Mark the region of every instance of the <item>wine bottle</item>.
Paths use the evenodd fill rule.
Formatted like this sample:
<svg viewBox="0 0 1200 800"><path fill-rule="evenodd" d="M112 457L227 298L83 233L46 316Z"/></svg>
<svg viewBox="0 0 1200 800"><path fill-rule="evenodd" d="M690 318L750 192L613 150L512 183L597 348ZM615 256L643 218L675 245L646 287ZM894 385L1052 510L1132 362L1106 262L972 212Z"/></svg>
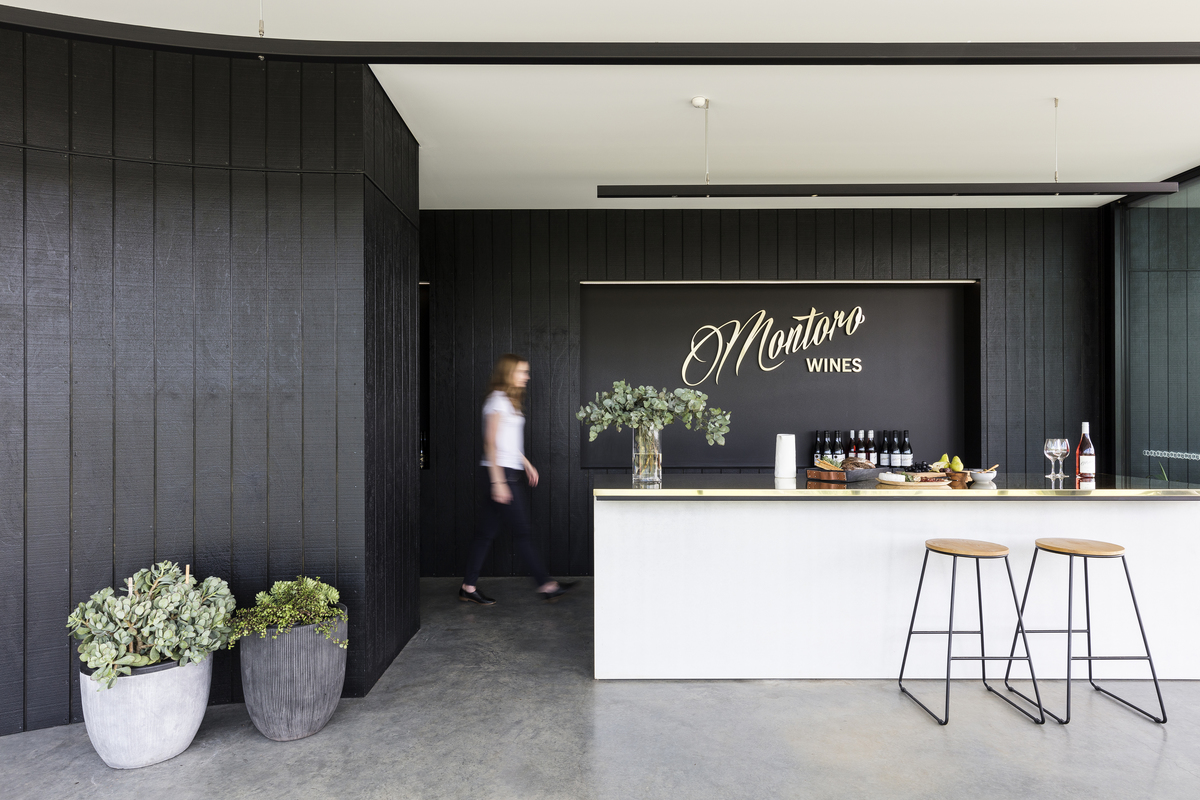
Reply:
<svg viewBox="0 0 1200 800"><path fill-rule="evenodd" d="M876 444L874 434L874 430L867 430L867 444L866 448L867 452L867 458L872 464L877 466L879 463L879 455Z"/></svg>
<svg viewBox="0 0 1200 800"><path fill-rule="evenodd" d="M855 430L851 429L849 433L847 456L849 458L856 458L860 457L858 441L856 437Z"/></svg>
<svg viewBox="0 0 1200 800"><path fill-rule="evenodd" d="M824 430L823 433L823 442L822 457L824 460L828 460L832 458L832 446L830 434L828 430Z"/></svg>
<svg viewBox="0 0 1200 800"><path fill-rule="evenodd" d="M891 463L893 468L904 468L903 458L900 447L899 431L893 430L891 433Z"/></svg>
<svg viewBox="0 0 1200 800"><path fill-rule="evenodd" d="M835 437L832 456L835 461L839 462L845 459L845 452L842 441L842 435L840 430L835 432Z"/></svg>
<svg viewBox="0 0 1200 800"><path fill-rule="evenodd" d="M889 442L889 436L887 431L881 431L881 444L879 450L879 466L889 468L892 466L891 462Z"/></svg>
<svg viewBox="0 0 1200 800"><path fill-rule="evenodd" d="M867 447L867 443L865 434L865 430L860 429L858 433L859 449L859 457L863 460L869 460L869 453Z"/></svg>
<svg viewBox="0 0 1200 800"><path fill-rule="evenodd" d="M1081 478L1094 478L1096 474L1096 454L1089 433L1089 422L1083 422L1081 438L1076 449L1076 475Z"/></svg>
<svg viewBox="0 0 1200 800"><path fill-rule="evenodd" d="M821 430L818 430L814 432L815 442L812 461L814 467L817 466L817 462L823 457L822 449L823 443Z"/></svg>
<svg viewBox="0 0 1200 800"><path fill-rule="evenodd" d="M903 443L900 450L902 463L903 467L911 467L913 463L913 453L909 438L909 431L905 430L903 433Z"/></svg>

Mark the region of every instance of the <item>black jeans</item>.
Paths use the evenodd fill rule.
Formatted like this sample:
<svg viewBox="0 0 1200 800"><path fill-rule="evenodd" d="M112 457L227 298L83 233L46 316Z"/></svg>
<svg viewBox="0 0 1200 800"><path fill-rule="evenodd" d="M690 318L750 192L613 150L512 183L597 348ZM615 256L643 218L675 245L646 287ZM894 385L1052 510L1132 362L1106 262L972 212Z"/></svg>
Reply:
<svg viewBox="0 0 1200 800"><path fill-rule="evenodd" d="M476 532L469 551L464 583L469 586L476 585L487 553L501 526L505 525L510 529L517 554L532 574L537 585L541 586L551 580L532 545L528 513L524 471L505 468L504 472L511 494L511 502L505 505L492 500L490 472L488 468L480 466L477 470L477 517Z"/></svg>

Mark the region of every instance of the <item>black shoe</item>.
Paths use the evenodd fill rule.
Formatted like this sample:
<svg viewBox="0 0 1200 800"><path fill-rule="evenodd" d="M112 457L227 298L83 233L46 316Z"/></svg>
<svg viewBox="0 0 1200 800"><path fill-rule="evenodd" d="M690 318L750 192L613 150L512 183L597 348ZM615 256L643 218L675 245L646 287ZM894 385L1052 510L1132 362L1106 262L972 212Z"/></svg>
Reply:
<svg viewBox="0 0 1200 800"><path fill-rule="evenodd" d="M477 590L472 592L468 592L464 589L460 587L458 594L460 601L471 602L482 605L492 605L497 602L493 599L488 597Z"/></svg>
<svg viewBox="0 0 1200 800"><path fill-rule="evenodd" d="M578 584L578 581L560 581L556 589L549 592L538 592L545 601L554 602L563 595L570 589Z"/></svg>

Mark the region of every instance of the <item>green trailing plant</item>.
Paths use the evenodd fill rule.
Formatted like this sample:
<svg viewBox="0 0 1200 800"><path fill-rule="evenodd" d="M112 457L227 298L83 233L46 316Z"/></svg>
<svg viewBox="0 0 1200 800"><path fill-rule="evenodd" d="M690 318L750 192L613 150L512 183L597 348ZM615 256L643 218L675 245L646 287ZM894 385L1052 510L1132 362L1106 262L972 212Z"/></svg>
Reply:
<svg viewBox="0 0 1200 800"><path fill-rule="evenodd" d="M174 562L164 561L127 578L121 594L110 587L100 590L68 616L67 626L74 638L82 640L78 648L80 658L93 672L90 678L104 688L111 688L119 676L131 674L131 668L175 660L181 666L203 660L228 642L231 631L229 623L237 603L224 580L212 576L199 583L188 567L182 570Z"/></svg>
<svg viewBox="0 0 1200 800"><path fill-rule="evenodd" d="M255 606L238 610L233 621L233 632L230 643L231 649L238 639L254 634L264 639L270 630L272 639L287 632L297 625L316 625L316 631L343 649L347 647L348 639L339 640L333 635L337 623L349 619L346 610L338 605L340 596L337 590L315 578L297 576L295 581L277 581L268 592L258 592Z"/></svg>
<svg viewBox="0 0 1200 800"><path fill-rule="evenodd" d="M708 444L724 445L724 435L729 432L730 414L719 408L707 406L708 395L691 389L659 390L652 386L631 387L624 381L615 381L611 391L597 393L595 400L580 408L575 416L579 421L590 426L589 441L594 441L598 435L613 424L619 431L626 427L636 430L660 430L679 418L689 430L703 430Z"/></svg>

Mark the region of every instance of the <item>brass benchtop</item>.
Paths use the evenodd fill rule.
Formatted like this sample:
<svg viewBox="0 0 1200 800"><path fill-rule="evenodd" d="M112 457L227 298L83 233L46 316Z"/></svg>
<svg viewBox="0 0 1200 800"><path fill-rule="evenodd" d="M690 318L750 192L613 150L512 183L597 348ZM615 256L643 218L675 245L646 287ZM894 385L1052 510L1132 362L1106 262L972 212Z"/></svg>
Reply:
<svg viewBox="0 0 1200 800"><path fill-rule="evenodd" d="M1075 479L1071 477L1062 482L1063 488L1054 488L1057 484L1036 473L1000 473L994 482L994 488L977 486L921 489L888 488L871 481L847 484L809 482L802 476L796 480L796 488L777 488L776 479L769 472L765 474L665 474L661 488L633 488L630 474L601 474L594 477L594 496L600 500L663 500L686 499L755 500L840 500L856 499L879 500L943 500L962 501L1052 499L1056 500L1155 499L1200 499L1200 484L1111 475L1097 475L1096 489L1074 490Z"/></svg>

